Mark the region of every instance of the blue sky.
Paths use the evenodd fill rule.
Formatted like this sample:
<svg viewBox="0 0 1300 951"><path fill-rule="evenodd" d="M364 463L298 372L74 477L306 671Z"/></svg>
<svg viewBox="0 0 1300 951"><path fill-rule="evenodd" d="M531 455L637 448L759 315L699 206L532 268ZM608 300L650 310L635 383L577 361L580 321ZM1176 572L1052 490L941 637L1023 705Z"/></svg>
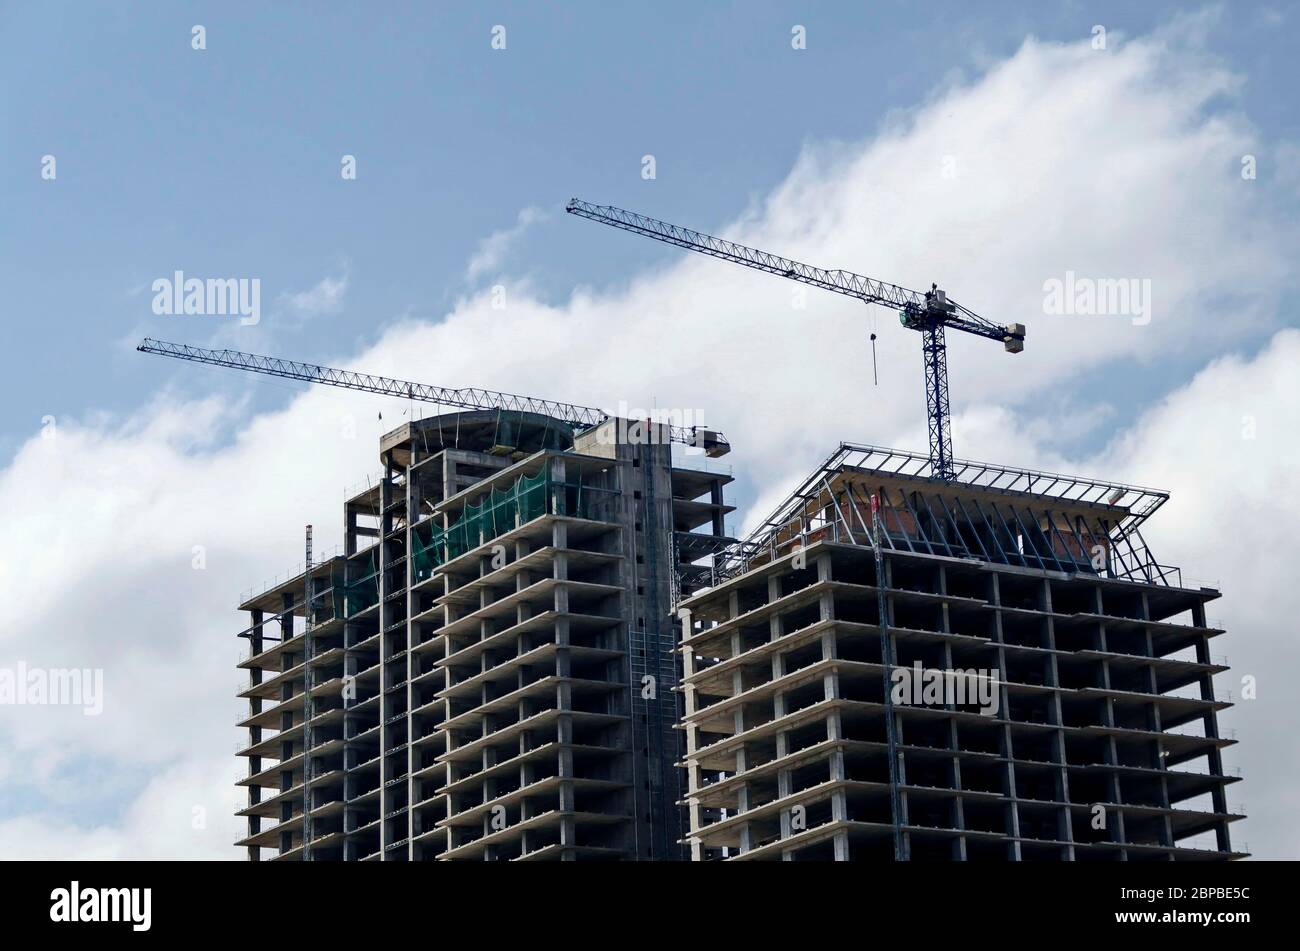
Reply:
<svg viewBox="0 0 1300 951"><path fill-rule="evenodd" d="M479 385L584 403L700 407L733 438L738 528L846 439L924 449L923 395L915 336L848 300L816 294L796 313L786 285L564 215L569 196L615 204L827 266L918 287L935 279L984 317L1029 325L1026 353L1011 359L983 340L950 340L957 454L1167 487L1175 498L1152 522L1158 557L1223 584L1233 675L1293 669L1300 656L1274 619L1300 613L1300 595L1279 563L1254 569L1258 551L1293 544L1300 504L1285 492L1297 470L1294 283L1300 179L1296 13L1283 5L867 3L405 5L11 4L0 7L0 273L7 300L0 462L0 554L0 596L19 621L0 635L3 654L35 663L105 667L109 700L103 718L0 720L0 835L28 854L234 856L231 819L191 839L191 808L231 814L237 594L300 560L302 523L316 522L322 548L336 542L340 491L376 469L375 439L402 407L143 357L131 348L144 335L252 350L450 385ZM1224 717L1254 739L1243 750L1255 851L1300 855L1286 794L1300 778L1299 742L1270 733L1296 714L1278 685ZM1042 283L1066 272L1155 279L1157 316L1149 327L1046 317ZM261 279L260 325L152 314L150 283L179 269L191 276ZM871 387L867 329L880 330L881 387ZM193 714L184 735L155 713L182 701ZM510 288L511 311L497 314L484 301L497 281ZM1106 26L1109 51L1089 55L1093 25ZM937 172L949 152L963 171L950 183ZM1271 742L1298 753L1282 763L1261 755ZM1242 181L1239 160L1256 154L1259 178ZM59 440L41 442L42 418L58 420ZM555 375L546 361L570 356L577 370ZM790 48L793 25L807 27L807 50ZM342 156L356 156L356 181L339 176ZM194 545L209 553L205 572L190 570ZM493 25L506 26L507 49L490 48ZM206 50L191 49L192 25L206 27ZM656 180L641 179L644 154L656 156ZM44 155L56 157L57 179L41 180ZM337 437L355 414L357 439Z"/></svg>
<svg viewBox="0 0 1300 951"><path fill-rule="evenodd" d="M480 238L511 225L524 206L551 212L513 250L541 295L557 300L579 283L613 283L679 252L612 234L559 213L570 195L627 206L702 229L721 226L784 178L807 141L860 140L955 76L968 76L1014 51L1027 35L1064 40L1086 36L1094 24L1136 35L1170 19L1179 4L927 3L920 17L909 3L383 5L383 15L357 5L171 4L8 4L0 12L2 122L0 272L8 297L7 344L13 354L0 426L0 452L8 456L46 415L81 417L95 410L128 414L169 371L123 346L144 333L201 342L211 327L169 324L151 313L143 285L178 268L196 275L260 276L265 299L308 290L326 274L349 275L348 306L305 327L270 317L262 340L277 353L323 360L376 337L395 316L433 318L467 289L464 266ZM1275 28L1269 6L1236 5L1216 24L1210 46L1245 77L1250 116L1267 139L1295 137L1300 116L1288 103L1297 81L1292 30ZM1175 373L1115 381L1125 387L1167 386ZM357 156L358 179L344 183L338 169L342 154ZM59 161L56 182L40 179L40 158L50 153ZM791 24L807 26L809 49L790 49ZM657 181L640 180L640 157L656 155ZM190 27L207 28L207 50L190 49ZM490 29L507 27L507 50L490 49ZM871 260L829 261L875 276ZM257 401L282 398L276 389L262 386ZM509 384L493 379L437 382Z"/></svg>

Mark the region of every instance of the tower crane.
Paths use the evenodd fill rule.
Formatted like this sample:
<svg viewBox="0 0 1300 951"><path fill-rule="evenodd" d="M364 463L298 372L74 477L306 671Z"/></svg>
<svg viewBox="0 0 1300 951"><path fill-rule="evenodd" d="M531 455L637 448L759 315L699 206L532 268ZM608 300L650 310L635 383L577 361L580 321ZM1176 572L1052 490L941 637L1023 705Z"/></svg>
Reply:
<svg viewBox="0 0 1300 951"><path fill-rule="evenodd" d="M840 269L826 270L612 206L599 206L574 198L566 205L566 212L660 241L875 304L897 309L902 326L921 333L925 368L931 475L949 482L954 478L945 333L948 328L1003 342L1006 352L1018 353L1023 350L1025 331L1023 324L1000 325L987 320L949 299L937 285L923 293Z"/></svg>
<svg viewBox="0 0 1300 951"><path fill-rule="evenodd" d="M578 431L590 429L613 417L602 409L471 387L451 388L419 383L226 349L216 350L146 338L135 348L141 352L193 362L242 370L283 378L471 410L504 410L535 413L562 420ZM703 449L706 455L717 458L731 450L723 433L697 426L689 427L666 425L669 441Z"/></svg>

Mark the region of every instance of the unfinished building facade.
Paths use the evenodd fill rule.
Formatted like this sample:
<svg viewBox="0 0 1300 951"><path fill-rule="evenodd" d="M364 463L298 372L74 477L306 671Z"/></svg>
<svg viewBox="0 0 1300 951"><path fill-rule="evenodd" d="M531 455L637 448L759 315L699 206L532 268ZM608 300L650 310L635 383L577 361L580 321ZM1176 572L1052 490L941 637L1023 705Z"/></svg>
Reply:
<svg viewBox="0 0 1300 951"><path fill-rule="evenodd" d="M1241 816L1228 806L1221 750L1234 741L1220 734L1216 714L1230 704L1214 694L1212 677L1228 668L1210 644L1222 632L1204 614L1218 590L1184 584L1179 570L1156 564L1138 529L1168 497L1162 492L995 466L958 462L953 479L933 479L925 456L844 444L754 534L719 558L712 586L682 603L689 852L696 860L1194 860L1235 858L1228 825ZM908 693L925 671L950 672L926 680L934 692ZM960 683L989 687L982 697L941 687Z"/></svg>
<svg viewBox="0 0 1300 951"><path fill-rule="evenodd" d="M581 859L679 859L685 857L679 762L683 754L672 604L711 577L707 560L725 543L723 487L731 478L723 467L682 466L657 427L614 419L579 434L560 420L529 413L476 411L439 416L402 426L381 439L382 476L344 503L344 548L244 601L249 651L243 662L247 769L247 835L237 843L251 859L383 861Z"/></svg>

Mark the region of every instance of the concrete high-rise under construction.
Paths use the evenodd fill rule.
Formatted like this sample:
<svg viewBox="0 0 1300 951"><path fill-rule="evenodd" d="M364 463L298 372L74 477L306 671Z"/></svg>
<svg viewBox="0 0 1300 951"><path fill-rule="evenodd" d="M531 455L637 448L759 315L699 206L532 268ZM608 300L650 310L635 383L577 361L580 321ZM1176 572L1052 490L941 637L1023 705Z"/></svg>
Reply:
<svg viewBox="0 0 1300 951"><path fill-rule="evenodd" d="M677 459L655 427L612 419L584 432L536 413L462 412L406 424L381 439L382 478L344 503L344 547L246 601L248 733L247 836L238 842L251 859L442 860L567 859L1114 860L1233 859L1225 773L1212 677L1228 668L1209 648L1219 630L1204 615L1217 590L1184 585L1179 570L1156 563L1139 529L1167 497L1162 491L967 462L936 478L926 456L844 444L743 542L726 537L725 468Z"/></svg>
<svg viewBox="0 0 1300 951"><path fill-rule="evenodd" d="M402 425L381 439L382 477L344 503L344 549L243 603L251 618L248 637L247 730L248 835L239 842L252 860L273 849L276 858L326 860L678 859L684 857L679 761L682 749L672 604L707 579L707 568L689 566L723 545L725 470L674 467L665 426L611 419L576 436L566 422L531 413L473 410Z"/></svg>
<svg viewBox="0 0 1300 951"><path fill-rule="evenodd" d="M684 672L690 846L693 858L883 860L1187 860L1232 858L1226 785L1219 752L1233 741L1219 734L1212 678L1227 666L1209 652L1211 638L1223 632L1206 621L1204 606L1218 591L1184 586L1179 570L1156 563L1139 528L1166 499L1166 493L1078 478L959 461L949 479L932 478L929 457L844 444L745 541L717 558L713 587L685 601Z"/></svg>

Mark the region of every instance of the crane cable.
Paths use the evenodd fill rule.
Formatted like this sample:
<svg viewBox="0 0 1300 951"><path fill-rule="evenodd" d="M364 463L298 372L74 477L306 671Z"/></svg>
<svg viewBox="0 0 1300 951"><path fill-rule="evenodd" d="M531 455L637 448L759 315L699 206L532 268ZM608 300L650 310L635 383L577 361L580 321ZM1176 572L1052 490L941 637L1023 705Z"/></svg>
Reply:
<svg viewBox="0 0 1300 951"><path fill-rule="evenodd" d="M878 386L878 377L876 347L876 342L877 336L876 332L877 326L877 317L874 310L870 312L869 317L871 328L870 339L872 350L873 376L873 381L874 385Z"/></svg>

